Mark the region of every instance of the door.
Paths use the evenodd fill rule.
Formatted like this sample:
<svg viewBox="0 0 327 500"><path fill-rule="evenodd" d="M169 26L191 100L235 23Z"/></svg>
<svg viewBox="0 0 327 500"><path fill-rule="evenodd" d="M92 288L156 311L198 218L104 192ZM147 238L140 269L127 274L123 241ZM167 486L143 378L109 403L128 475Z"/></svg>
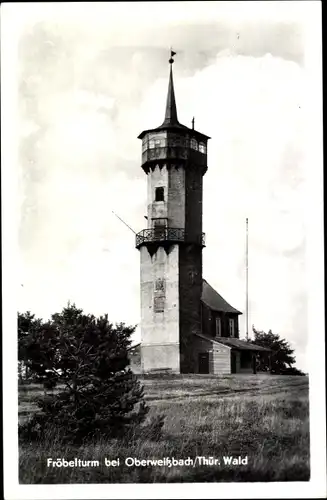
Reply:
<svg viewBox="0 0 327 500"><path fill-rule="evenodd" d="M207 352L203 352L205 353L199 353L198 357L199 373L202 374L209 374L209 353Z"/></svg>
<svg viewBox="0 0 327 500"><path fill-rule="evenodd" d="M166 239L166 231L167 223L166 219L157 219L155 220L154 221L154 239L157 240L161 241Z"/></svg>
<svg viewBox="0 0 327 500"><path fill-rule="evenodd" d="M233 351L231 351L231 373L236 373L236 353Z"/></svg>

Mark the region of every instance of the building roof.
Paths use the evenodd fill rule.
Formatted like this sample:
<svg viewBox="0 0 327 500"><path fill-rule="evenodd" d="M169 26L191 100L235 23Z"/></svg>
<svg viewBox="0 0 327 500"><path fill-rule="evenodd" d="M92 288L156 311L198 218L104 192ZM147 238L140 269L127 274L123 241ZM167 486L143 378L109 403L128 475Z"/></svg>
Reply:
<svg viewBox="0 0 327 500"><path fill-rule="evenodd" d="M226 345L226 346L240 350L261 351L271 352L270 351L272 350L246 341L231 337L219 337L219 339L216 339L217 342Z"/></svg>
<svg viewBox="0 0 327 500"><path fill-rule="evenodd" d="M199 337L207 341L212 343L219 344L219 341L214 338L210 337L207 336L201 333L202 334L198 333L195 333L195 336ZM230 349L230 346L226 346L229 347Z"/></svg>
<svg viewBox="0 0 327 500"><path fill-rule="evenodd" d="M233 307L215 290L209 285L207 281L203 279L203 283L201 301L207 306L211 309L220 312L228 313L232 313L240 315L242 313Z"/></svg>
<svg viewBox="0 0 327 500"><path fill-rule="evenodd" d="M230 348L235 349L241 350L258 351L262 351L269 352L272 350L267 348L253 344L249 342L234 338L228 337L210 338L203 334L196 333L195 335L203 339L216 344L222 344Z"/></svg>

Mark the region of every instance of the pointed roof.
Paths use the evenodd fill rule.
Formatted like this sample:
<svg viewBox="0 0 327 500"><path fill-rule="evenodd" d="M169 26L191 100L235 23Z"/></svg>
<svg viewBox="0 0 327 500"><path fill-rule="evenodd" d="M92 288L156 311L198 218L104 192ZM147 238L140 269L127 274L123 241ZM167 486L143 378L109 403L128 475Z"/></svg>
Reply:
<svg viewBox="0 0 327 500"><path fill-rule="evenodd" d="M174 87L172 65L174 61L172 58L176 53L171 51L171 57L169 61L170 65L170 69L168 89L166 104L165 117L163 122L160 126L155 128L142 131L138 138L141 139L149 132L152 132L169 129L172 130L176 129L179 133L182 130L186 132L189 132L196 136L200 139L205 139L206 140L211 138L206 135L179 123L177 115L177 110Z"/></svg>
<svg viewBox="0 0 327 500"><path fill-rule="evenodd" d="M219 312L239 314L243 314L233 307L215 290L209 285L207 281L203 279L202 292L201 301L211 309Z"/></svg>
<svg viewBox="0 0 327 500"><path fill-rule="evenodd" d="M175 97L174 86L173 78L172 63L170 63L170 72L168 89L166 105L165 118L162 126L166 127L169 126L173 126L180 125L178 121L177 114L177 110Z"/></svg>

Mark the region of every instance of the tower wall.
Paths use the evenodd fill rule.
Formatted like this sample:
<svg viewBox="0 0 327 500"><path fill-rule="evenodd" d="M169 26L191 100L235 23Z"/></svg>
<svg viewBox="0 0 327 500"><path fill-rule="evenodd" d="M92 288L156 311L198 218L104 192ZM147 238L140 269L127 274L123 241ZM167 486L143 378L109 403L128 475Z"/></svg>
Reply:
<svg viewBox="0 0 327 500"><path fill-rule="evenodd" d="M179 277L180 299L180 341L181 363L181 372L190 373L196 371L196 358L193 347L194 343L194 334L201 333L201 306L202 284L202 246L196 245L181 246L180 250ZM202 196L203 178L200 170L195 166L188 164L185 170L185 230L191 240L200 242L202 237Z"/></svg>
<svg viewBox="0 0 327 500"><path fill-rule="evenodd" d="M147 247L143 246L140 250L141 268L141 335L142 357L142 370L146 372L157 369L164 369L168 368L175 372L180 372L179 320L179 245L171 245L167 250L160 245L150 253Z"/></svg>
<svg viewBox="0 0 327 500"><path fill-rule="evenodd" d="M203 177L200 169L192 165L187 165L185 172L185 230L192 240L201 239L202 233L203 198Z"/></svg>
<svg viewBox="0 0 327 500"><path fill-rule="evenodd" d="M169 174L168 178L169 182L168 187L168 220L170 227L177 228L185 228L185 168L176 164L171 166L169 170Z"/></svg>
<svg viewBox="0 0 327 500"><path fill-rule="evenodd" d="M186 373L192 373L196 371L196 360L193 348L194 338L194 334L201 333L201 305L202 283L202 248L197 245L180 246L179 271L179 286L180 308L180 343L181 365L181 372Z"/></svg>
<svg viewBox="0 0 327 500"><path fill-rule="evenodd" d="M194 333L201 333L201 312L200 308L202 289L202 247L198 244L174 244L141 248L141 303L142 317L141 321L142 365L143 371L147 372L152 370L169 368L174 371L188 373L196 371L196 360L192 347ZM168 227L185 229L190 240L200 242L202 233L202 175L200 170L190 165L167 164L157 165L148 173L148 228L152 228L156 218L166 218ZM164 187L164 201L155 201L155 191L156 187ZM163 280L164 290L156 290L157 279ZM162 307L162 311L156 312L157 306Z"/></svg>

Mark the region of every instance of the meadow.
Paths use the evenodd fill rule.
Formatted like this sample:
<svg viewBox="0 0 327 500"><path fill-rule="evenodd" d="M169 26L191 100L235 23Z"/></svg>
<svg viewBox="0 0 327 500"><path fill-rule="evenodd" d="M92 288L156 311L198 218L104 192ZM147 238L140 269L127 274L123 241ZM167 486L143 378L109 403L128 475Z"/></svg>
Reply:
<svg viewBox="0 0 327 500"><path fill-rule="evenodd" d="M105 441L100 437L94 442L81 447L64 446L53 439L41 444L24 444L20 449L19 470L20 482L26 484L89 483L118 483L189 482L308 481L310 477L308 377L300 376L257 375L236 375L221 377L206 375L193 375L140 377L145 388L145 399L150 407L149 420L161 415L165 418L161 435L133 436L127 441ZM171 458L183 459L199 457L216 458L215 465L205 465L198 459L195 465L128 467L125 463L126 457L134 457L140 460ZM37 384L19 387L19 421L23 422L36 410L34 399L44 391ZM99 467L47 467L47 458L71 460L99 460ZM247 457L247 464L229 465L224 463L223 457ZM119 459L119 466L105 466L105 458L112 460Z"/></svg>

